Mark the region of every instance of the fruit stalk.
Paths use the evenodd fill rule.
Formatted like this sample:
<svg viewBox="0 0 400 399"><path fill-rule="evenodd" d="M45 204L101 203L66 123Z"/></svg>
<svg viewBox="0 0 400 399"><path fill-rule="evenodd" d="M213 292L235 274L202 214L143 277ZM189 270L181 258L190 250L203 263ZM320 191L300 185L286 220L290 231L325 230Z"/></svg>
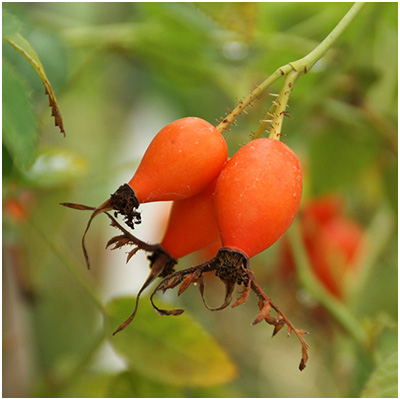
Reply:
<svg viewBox="0 0 400 399"><path fill-rule="evenodd" d="M240 114L252 101L261 95L263 91L269 87L281 77L293 72L292 78L296 81L298 77L308 72L319 59L323 57L349 26L362 9L366 4L364 1L359 3L355 3L352 7L342 19L323 41L308 54L302 58L280 67L271 75L259 85L246 97L220 122L216 128L221 132L225 130ZM275 129L280 132L279 124ZM274 132L271 138L275 138L276 134ZM284 85L281 92L286 90ZM279 118L280 114L276 117Z"/></svg>

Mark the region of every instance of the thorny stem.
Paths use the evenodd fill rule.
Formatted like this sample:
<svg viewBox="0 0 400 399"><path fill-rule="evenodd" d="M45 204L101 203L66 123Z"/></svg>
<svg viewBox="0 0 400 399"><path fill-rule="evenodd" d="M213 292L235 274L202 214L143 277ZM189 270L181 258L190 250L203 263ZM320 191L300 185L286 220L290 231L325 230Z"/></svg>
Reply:
<svg viewBox="0 0 400 399"><path fill-rule="evenodd" d="M259 85L246 97L217 125L217 129L221 132L225 130L255 98L259 97L261 93L281 77L292 73L293 82L287 81L286 84L293 83L303 74L307 73L319 59L323 57L348 27L364 6L365 2L355 3L343 18L322 42L308 54L304 57L298 60L289 63L279 68L263 82ZM283 118L290 92L287 94L282 94L288 90L284 83L281 91L283 104L275 111L274 126L269 137L279 139L281 128Z"/></svg>
<svg viewBox="0 0 400 399"><path fill-rule="evenodd" d="M254 140L262 137L264 133L271 124L273 120L272 118L274 117L275 111L277 105L277 101L272 101L272 104L268 110L264 118L265 119L263 119L259 121L259 125L255 133L253 134L251 139ZM270 96L274 96L278 97L278 94L275 94L269 93Z"/></svg>
<svg viewBox="0 0 400 399"><path fill-rule="evenodd" d="M262 94L262 92L280 78L288 73L293 68L288 64L280 68L279 68L263 82L254 89L249 95L239 102L239 104L218 124L216 128L221 132L225 130L229 125L235 121L235 120L246 107L255 99Z"/></svg>
<svg viewBox="0 0 400 399"><path fill-rule="evenodd" d="M281 131L282 125L290 95L296 81L299 75L296 71L290 71L285 77L283 84L278 97L276 100L276 106L272 122L270 131L269 138L279 140L281 135Z"/></svg>

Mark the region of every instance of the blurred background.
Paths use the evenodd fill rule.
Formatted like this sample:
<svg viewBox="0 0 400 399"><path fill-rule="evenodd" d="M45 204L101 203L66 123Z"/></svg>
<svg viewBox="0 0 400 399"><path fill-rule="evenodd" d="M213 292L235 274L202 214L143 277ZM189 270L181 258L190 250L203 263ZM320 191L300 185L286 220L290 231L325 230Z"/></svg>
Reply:
<svg viewBox="0 0 400 399"><path fill-rule="evenodd" d="M177 299L175 291L158 299L171 307L183 307L187 312L176 318L158 317L144 294L135 321L115 338L110 334L132 311L135 295L149 272L146 254L139 253L126 265L126 250L106 251L105 244L115 233L105 216L96 217L86 239L92 267L87 271L80 243L90 213L60 207L59 202L74 202L97 207L132 176L149 142L164 125L183 116L199 116L214 124L278 67L303 57L322 41L352 6L347 3L3 3L3 19L8 18L36 51L55 93L64 123L66 138L55 127L42 81L27 60L3 39L3 397L397 397L397 316L398 312L397 235L397 94L398 58L397 3L368 3L328 54L298 80L290 98L290 112L283 125L284 140L297 154L303 166L305 184L300 213L286 235L270 248L250 261L258 282L296 327L308 331L310 361L303 373L298 370L301 348L295 336L287 338L285 329L271 340L272 327L264 323L250 326L258 311L256 297L239 307L215 313L206 310L194 286ZM247 141L265 115L282 83L280 79L248 109L225 134L231 155ZM160 242L168 218L169 202L141 205L143 223L134 232L142 241ZM206 296L216 303L223 299L223 286L210 280ZM206 254L200 253L180 260L180 268L202 262Z"/></svg>

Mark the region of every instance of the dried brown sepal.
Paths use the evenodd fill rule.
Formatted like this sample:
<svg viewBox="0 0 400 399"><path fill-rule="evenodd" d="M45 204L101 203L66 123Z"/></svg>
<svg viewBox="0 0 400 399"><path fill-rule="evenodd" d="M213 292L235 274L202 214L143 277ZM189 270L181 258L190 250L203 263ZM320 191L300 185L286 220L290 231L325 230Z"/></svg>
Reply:
<svg viewBox="0 0 400 399"><path fill-rule="evenodd" d="M106 249L112 245L114 245L114 247L110 249L113 250L118 249L130 243L129 239L123 235L119 235L121 236L116 236L111 238L106 244Z"/></svg>
<svg viewBox="0 0 400 399"><path fill-rule="evenodd" d="M233 308L242 304L245 304L247 301L249 297L251 290L251 286L252 285L249 284L245 285L243 290L242 291L240 296L236 301L231 307L232 308Z"/></svg>
<svg viewBox="0 0 400 399"><path fill-rule="evenodd" d="M305 367L308 360L308 344L303 341L302 344L302 356L301 361L299 365L299 367L300 371L304 370Z"/></svg>
<svg viewBox="0 0 400 399"><path fill-rule="evenodd" d="M126 224L133 229L135 224L141 223L141 218L140 213L136 211L140 204L139 203L133 190L128 184L121 185L114 194L111 194L110 198L102 204L96 208L86 206L81 204L67 203L61 203L61 205L80 210L91 210L93 211L83 235L82 240L82 247L86 264L89 270L90 264L85 242L85 238L93 219L98 215L113 210L115 211L115 216L122 214L125 218Z"/></svg>
<svg viewBox="0 0 400 399"><path fill-rule="evenodd" d="M201 287L200 285L199 288L203 303L206 308L211 311L219 311L224 309L228 307L230 304L232 300L234 290L236 285L235 283L231 281L223 280L223 282L225 286L225 296L223 304L218 307L214 308L209 307L207 303L206 302L204 295L204 283Z"/></svg>
<svg viewBox="0 0 400 399"><path fill-rule="evenodd" d="M259 323L264 320L271 320L269 317L269 313L271 309L271 305L268 302L264 304L264 305L252 323L252 325L255 325Z"/></svg>
<svg viewBox="0 0 400 399"><path fill-rule="evenodd" d="M196 272L193 272L185 277L182 283L180 284L177 295L180 296L190 285L198 280L198 276Z"/></svg>
<svg viewBox="0 0 400 399"><path fill-rule="evenodd" d="M282 312L271 300L264 292L260 287L252 275L251 271L249 271L252 287L253 290L259 298L259 307L262 299L264 303L269 303L272 309L274 309L278 315L278 319L271 323L270 323L266 317L265 320L270 324L274 324L276 329L277 328L279 329L275 332L274 330L274 335L281 329L280 324L287 324L289 332L293 331L299 340L301 344L302 348L302 356L299 368L301 372L306 366L308 358L308 345L302 337L305 332L302 330L296 329L290 321Z"/></svg>
<svg viewBox="0 0 400 399"><path fill-rule="evenodd" d="M153 306L154 308L160 316L178 316L184 313L184 309L175 309L171 310L161 309L158 308Z"/></svg>
<svg viewBox="0 0 400 399"><path fill-rule="evenodd" d="M164 292L166 291L165 286L169 286L171 284L162 284L163 288L160 287L160 283L159 283L152 293L150 297L150 300L152 305L154 309L159 315L163 316L167 316L171 315L176 316L181 314L185 311L182 309L176 309L170 310L162 309L156 306L153 299L154 295L160 290ZM168 279L168 277L167 277L163 280L160 282L163 283L165 279Z"/></svg>
<svg viewBox="0 0 400 399"><path fill-rule="evenodd" d="M122 234L111 238L106 245L106 249L114 244L113 250L121 248L128 244L136 246L128 252L126 263L140 250L151 252L149 257L151 269L149 275L137 295L133 312L126 321L121 324L113 334L114 335L128 326L132 321L137 311L140 296L145 289L158 277L165 277L171 274L177 261L163 251L159 244L152 245L144 242L134 236L118 223L119 222L106 211L111 210L110 205L110 199L103 204L99 208L90 207L85 205L72 203L61 203L61 205L78 210L90 210L94 211L89 221L82 239L82 244L86 261L89 268L89 261L84 243L84 238L92 220L98 214L104 212L109 217L111 226L116 228L122 232ZM173 314L177 315L182 313L184 310L164 311L160 310L160 314Z"/></svg>
<svg viewBox="0 0 400 399"><path fill-rule="evenodd" d="M275 326L272 336L273 337L284 327L285 323L283 320L281 320L278 318L276 323Z"/></svg>
<svg viewBox="0 0 400 399"><path fill-rule="evenodd" d="M138 252L140 248L139 247L135 247L137 248L134 248L130 251L128 252L126 260L126 263L128 263L133 256Z"/></svg>
<svg viewBox="0 0 400 399"><path fill-rule="evenodd" d="M161 250L160 244L149 244L139 239L132 234L122 226L118 222L115 218L108 213L105 214L109 217L111 222L110 225L120 230L123 234L112 238L107 242L111 245L119 241L123 245L118 246L118 248L124 245L135 245L139 249L148 252L155 253ZM107 243L107 248L109 245Z"/></svg>
<svg viewBox="0 0 400 399"><path fill-rule="evenodd" d="M113 209L110 206L110 201L108 200L96 208L90 207L85 205L72 203L61 203L61 205L74 209L79 210L92 210L93 212L87 224L86 228L82 237L82 248L86 264L89 270L90 268L90 264L88 254L86 249L85 240L86 235L88 231L93 220L98 214L106 212Z"/></svg>
<svg viewBox="0 0 400 399"><path fill-rule="evenodd" d="M79 210L94 210L97 208L88 206L81 204L74 203L70 203L62 202L64 203L60 203L60 205L74 209Z"/></svg>
<svg viewBox="0 0 400 399"><path fill-rule="evenodd" d="M110 200L110 204L112 208L115 212L114 215L116 216L119 214L123 215L125 223L131 228L134 229L134 224L141 224L141 217L140 213L136 211L140 204L133 189L127 184L123 184L116 191L116 192L111 195Z"/></svg>
<svg viewBox="0 0 400 399"><path fill-rule="evenodd" d="M134 309L132 313L126 321L120 325L113 335L127 327L132 321L137 311L140 297L143 291L157 278L163 275L167 275L173 273L173 268L176 263L176 260L172 258L158 247L157 245L153 253L153 257L152 262L150 268L150 272L146 280L137 295ZM128 254L127 263L132 255L132 251L138 251L140 248L136 247Z"/></svg>
<svg viewBox="0 0 400 399"><path fill-rule="evenodd" d="M182 277L178 275L179 276L176 276L169 281L165 282L166 283L159 288L163 291L164 294L168 289L172 289L179 285L182 281Z"/></svg>
<svg viewBox="0 0 400 399"><path fill-rule="evenodd" d="M250 289L258 296L258 302L259 312L252 324L257 324L264 320L269 324L274 326L273 337L286 325L289 332L293 331L298 338L302 346L302 356L299 368L301 370L305 369L308 358L308 345L301 336L306 332L295 328L289 320L263 291L256 281L249 267L249 261L246 255L238 251L222 248L214 259L198 266L192 267L172 273L159 282L151 295L150 299L153 306L159 315L178 315L182 313L182 309L167 310L158 308L154 303L154 296L159 291L165 293L168 289L172 289L181 284L178 293L179 295L185 291L192 282L198 282L201 295L204 304L209 310L222 310L230 304L235 286L240 285L244 286L240 296L233 306L237 306L246 302L249 296ZM218 308L211 309L208 307L204 298L204 282L202 276L208 272L215 272L215 275L225 284L226 290L224 303ZM271 316L270 313L272 309L277 313L277 317Z"/></svg>

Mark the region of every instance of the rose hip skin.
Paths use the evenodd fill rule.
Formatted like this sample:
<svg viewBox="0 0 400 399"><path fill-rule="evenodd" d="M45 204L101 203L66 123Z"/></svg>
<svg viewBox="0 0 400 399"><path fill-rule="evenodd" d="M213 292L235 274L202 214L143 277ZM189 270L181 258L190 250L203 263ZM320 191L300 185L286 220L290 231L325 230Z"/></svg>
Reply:
<svg viewBox="0 0 400 399"><path fill-rule="evenodd" d="M292 223L298 210L302 193L302 174L299 162L292 150L280 141L266 138L261 138L250 142L241 148L227 163L221 172L217 182L215 194L215 204L216 216L223 246L230 249L238 250L244 253L250 258L268 248L282 236Z"/></svg>
<svg viewBox="0 0 400 399"><path fill-rule="evenodd" d="M166 232L160 246L173 258L178 259L191 253L219 242L219 232L214 213L214 209L213 196L216 184L216 178L211 184L195 196L182 200L174 201L170 212L170 216Z"/></svg>
<svg viewBox="0 0 400 399"><path fill-rule="evenodd" d="M213 125L202 119L195 117L188 117L174 121L163 128L154 138L147 149L137 170L128 184L134 191L139 203L170 200L177 200L186 198L196 194L203 189L217 177L227 159L227 145L222 135Z"/></svg>

